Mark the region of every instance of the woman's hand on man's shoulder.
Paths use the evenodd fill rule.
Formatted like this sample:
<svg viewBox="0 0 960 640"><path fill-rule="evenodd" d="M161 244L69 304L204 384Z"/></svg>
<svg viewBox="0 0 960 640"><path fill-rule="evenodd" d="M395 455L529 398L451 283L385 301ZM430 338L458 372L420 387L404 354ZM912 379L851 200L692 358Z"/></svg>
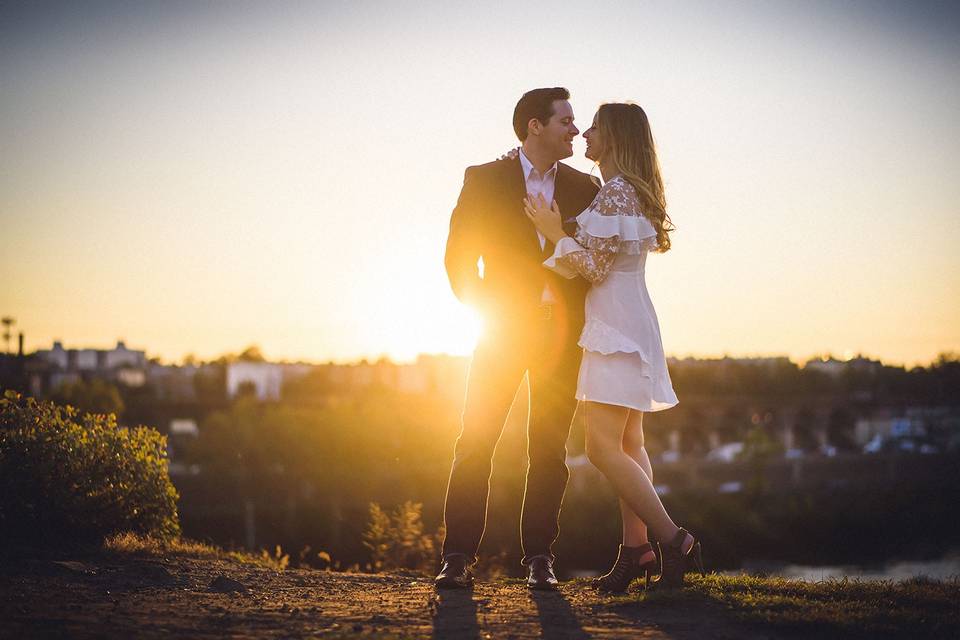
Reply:
<svg viewBox="0 0 960 640"><path fill-rule="evenodd" d="M519 147L515 147L499 157L498 160L511 160L515 159L519 157Z"/></svg>

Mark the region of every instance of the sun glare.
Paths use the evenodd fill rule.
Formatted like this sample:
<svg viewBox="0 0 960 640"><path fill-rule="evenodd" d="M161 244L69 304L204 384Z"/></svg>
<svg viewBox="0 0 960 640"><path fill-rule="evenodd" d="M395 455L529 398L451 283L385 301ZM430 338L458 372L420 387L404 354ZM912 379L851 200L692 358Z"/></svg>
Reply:
<svg viewBox="0 0 960 640"><path fill-rule="evenodd" d="M392 345L388 350L386 356L397 362L413 362L419 354L428 353L434 354L443 353L454 355L467 355L471 354L482 332L482 320L479 314L471 308L458 304L444 308L445 314L432 316L428 322L419 323L415 331L403 331L398 327L391 331L390 340Z"/></svg>
<svg viewBox="0 0 960 640"><path fill-rule="evenodd" d="M450 345L445 351L452 354L465 355L472 353L483 330L483 323L481 315L471 307L460 305L455 322L448 323L445 328L446 335L439 336L442 340Z"/></svg>

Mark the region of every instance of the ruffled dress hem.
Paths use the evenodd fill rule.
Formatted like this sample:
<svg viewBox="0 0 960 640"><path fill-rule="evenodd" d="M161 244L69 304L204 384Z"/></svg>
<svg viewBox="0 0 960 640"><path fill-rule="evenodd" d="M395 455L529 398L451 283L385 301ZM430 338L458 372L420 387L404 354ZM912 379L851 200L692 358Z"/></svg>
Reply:
<svg viewBox="0 0 960 640"><path fill-rule="evenodd" d="M617 256L612 271L594 282L586 303L587 318L577 344L584 348L576 394L578 400L621 406L643 412L663 411L678 404L660 343L659 328L643 282L643 266L646 253L659 248L655 227L642 213L632 187L621 177L613 177L601 190L594 202L577 217L577 229L573 237L564 237L557 242L552 255L543 262L544 266L566 278L578 276L573 259L561 260L570 254L587 251L605 255L615 250ZM637 256L635 270L623 271L622 266L631 262L623 256ZM624 272L638 276L625 278Z"/></svg>

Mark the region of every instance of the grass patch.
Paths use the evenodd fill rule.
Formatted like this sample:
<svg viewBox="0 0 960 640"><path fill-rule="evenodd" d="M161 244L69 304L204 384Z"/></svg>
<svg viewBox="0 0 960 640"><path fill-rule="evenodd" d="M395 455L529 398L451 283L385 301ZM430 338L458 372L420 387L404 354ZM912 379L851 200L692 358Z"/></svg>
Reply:
<svg viewBox="0 0 960 640"><path fill-rule="evenodd" d="M238 551L227 551L219 547L183 538L167 540L127 532L113 535L104 540L103 549L108 552L126 555L160 556L171 557L184 557L201 559L230 560L261 566L282 572L287 566L289 559L278 546L273 555L263 549L259 555Z"/></svg>
<svg viewBox="0 0 960 640"><path fill-rule="evenodd" d="M103 549L110 552L133 555L168 555L201 558L222 558L226 552L220 548L182 538L178 538L168 541L129 532L115 534L104 539Z"/></svg>
<svg viewBox="0 0 960 640"><path fill-rule="evenodd" d="M653 592L641 596L641 600L651 603L693 603L719 605L742 620L785 631L796 631L812 637L866 637L895 636L917 638L960 637L960 580L939 581L922 578L903 581L869 581L838 579L810 582L752 576L726 576L710 574L703 576L688 576L688 586L678 591Z"/></svg>

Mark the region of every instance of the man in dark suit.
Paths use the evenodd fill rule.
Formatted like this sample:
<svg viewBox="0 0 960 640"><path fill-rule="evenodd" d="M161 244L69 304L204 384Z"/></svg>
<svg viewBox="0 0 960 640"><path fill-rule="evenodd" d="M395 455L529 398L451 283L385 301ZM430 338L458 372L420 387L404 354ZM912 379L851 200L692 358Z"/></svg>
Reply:
<svg viewBox="0 0 960 640"><path fill-rule="evenodd" d="M558 162L572 155L572 140L577 134L567 89L552 88L527 91L516 105L512 124L523 146L516 155L467 169L461 194L452 213L444 263L455 296L483 313L485 329L472 358L462 419L446 496L444 515L446 529L441 570L435 581L440 588L459 588L472 586L472 570L485 526L492 458L510 407L525 372L529 381L528 466L521 521L521 541L531 589L556 589L551 548L559 533L559 512L569 473L565 463L566 442L576 405L575 392L581 351L577 343L583 324L586 281L563 279L541 265L555 247L541 236L523 212L523 198L529 194L558 202L568 236L574 234L576 215L589 206L598 189L587 175Z"/></svg>

